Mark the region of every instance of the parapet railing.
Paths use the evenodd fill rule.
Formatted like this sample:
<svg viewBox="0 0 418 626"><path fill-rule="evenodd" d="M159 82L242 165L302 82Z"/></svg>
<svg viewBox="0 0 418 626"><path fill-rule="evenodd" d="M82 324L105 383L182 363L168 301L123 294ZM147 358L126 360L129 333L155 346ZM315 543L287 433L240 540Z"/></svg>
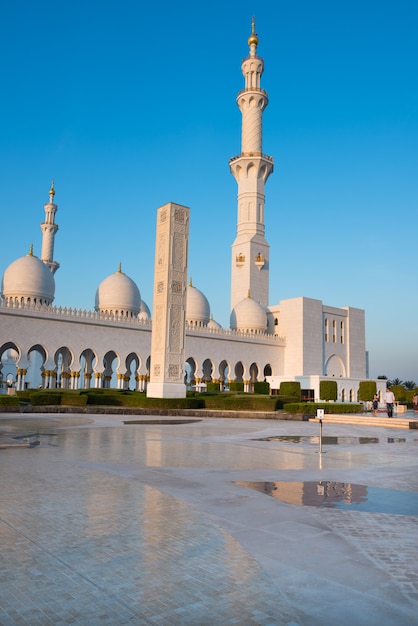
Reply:
<svg viewBox="0 0 418 626"><path fill-rule="evenodd" d="M141 326L151 329L152 325L152 320L120 313L109 312L107 313L82 309L35 303L26 303L12 301L8 302L0 302L0 311L3 309L26 312L35 314L39 313L56 317L94 321L99 321L120 322L124 324L129 324L133 326ZM190 334L215 336L229 338L243 338L255 341L266 341L282 345L286 343L285 337L283 337L265 332L246 330L234 330L227 328L212 328L204 325L200 326L186 323L186 332Z"/></svg>

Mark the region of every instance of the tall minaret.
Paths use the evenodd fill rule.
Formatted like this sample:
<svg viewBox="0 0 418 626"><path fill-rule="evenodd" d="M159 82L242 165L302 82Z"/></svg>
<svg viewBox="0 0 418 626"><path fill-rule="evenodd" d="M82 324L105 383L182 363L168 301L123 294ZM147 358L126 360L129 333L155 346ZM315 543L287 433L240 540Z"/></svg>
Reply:
<svg viewBox="0 0 418 626"><path fill-rule="evenodd" d="M55 222L55 216L58 206L53 202L55 194L54 181L52 181L51 187L49 193L49 202L44 205L45 215L45 221L40 226L43 234L42 241L41 261L48 266L52 273L54 274L59 267L59 263L53 260L54 250L54 241L55 235L58 230L58 226Z"/></svg>
<svg viewBox="0 0 418 626"><path fill-rule="evenodd" d="M268 103L267 93L260 87L260 81L264 68L264 62L257 54L258 37L255 32L255 23L253 18L252 32L248 40L250 55L242 61L242 70L245 80L245 88L238 93L237 102L242 114L242 139L241 154L231 159L229 163L231 172L238 183L238 209L237 232L232 248L231 305L231 310L243 299L250 296L264 306L268 306L269 294L269 245L265 238L264 213L264 204L265 200L264 189L265 183L273 169L273 158L262 153L262 120L263 112Z"/></svg>

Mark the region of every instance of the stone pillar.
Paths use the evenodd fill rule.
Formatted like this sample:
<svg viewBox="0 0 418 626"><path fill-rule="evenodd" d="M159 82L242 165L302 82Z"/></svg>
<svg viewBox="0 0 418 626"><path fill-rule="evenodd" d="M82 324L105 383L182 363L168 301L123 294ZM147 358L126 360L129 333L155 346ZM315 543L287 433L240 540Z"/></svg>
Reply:
<svg viewBox="0 0 418 626"><path fill-rule="evenodd" d="M187 281L187 266L190 208L172 203L168 203L157 210L156 250L154 274L154 291L152 329L150 381L147 386L147 397L181 398L186 396L186 387L184 383L185 343L185 324Z"/></svg>

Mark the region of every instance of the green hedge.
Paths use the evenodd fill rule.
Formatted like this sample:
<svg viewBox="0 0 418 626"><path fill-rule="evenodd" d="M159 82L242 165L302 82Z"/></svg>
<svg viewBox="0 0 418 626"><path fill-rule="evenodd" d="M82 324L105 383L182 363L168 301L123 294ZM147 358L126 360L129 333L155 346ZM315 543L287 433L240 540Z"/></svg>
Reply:
<svg viewBox="0 0 418 626"><path fill-rule="evenodd" d="M254 393L259 394L270 394L270 386L268 382L264 381L259 381L261 382L255 382L254 385Z"/></svg>
<svg viewBox="0 0 418 626"><path fill-rule="evenodd" d="M363 413L363 406L360 404L338 403L289 403L284 405L284 411L291 414L316 415L316 409L324 409L325 414Z"/></svg>
<svg viewBox="0 0 418 626"><path fill-rule="evenodd" d="M244 383L242 382L237 382L233 381L228 384L230 392L244 392Z"/></svg>
<svg viewBox="0 0 418 626"><path fill-rule="evenodd" d="M277 396L271 397L264 394L260 395L252 394L233 395L225 394L219 394L212 396L203 395L205 409L214 410L256 411L267 412L273 412L283 407L282 406L279 399Z"/></svg>
<svg viewBox="0 0 418 626"><path fill-rule="evenodd" d="M220 392L220 383L208 382L207 381L207 386L206 391L212 393L216 392Z"/></svg>
<svg viewBox="0 0 418 626"><path fill-rule="evenodd" d="M199 409L204 408L204 400L199 397L173 398L149 398L143 395L140 404L138 404L138 398L136 403L123 403L123 406L138 406L144 408L171 409Z"/></svg>
<svg viewBox="0 0 418 626"><path fill-rule="evenodd" d="M3 406L19 406L19 399L17 395L12 396L0 394L0 407Z"/></svg>
<svg viewBox="0 0 418 626"><path fill-rule="evenodd" d="M375 380L366 380L364 381L360 381L359 386L358 397L359 401L365 401L365 402L373 400L374 396L377 392L377 388Z"/></svg>
<svg viewBox="0 0 418 626"><path fill-rule="evenodd" d="M30 401L33 406L40 406L59 405L61 404L62 392L58 391L54 392L46 391L41 391L37 392L30 393Z"/></svg>
<svg viewBox="0 0 418 626"><path fill-rule="evenodd" d="M400 402L402 403L406 401L406 391L403 385L392 385L390 390L394 393L396 401Z"/></svg>
<svg viewBox="0 0 418 626"><path fill-rule="evenodd" d="M69 406L82 407L86 406L88 399L87 395L79 395L67 393L63 393L61 397L61 405Z"/></svg>
<svg viewBox="0 0 418 626"><path fill-rule="evenodd" d="M320 382L319 391L320 399L327 401L333 401L337 400L337 392L338 394L337 382L334 380L321 380Z"/></svg>
<svg viewBox="0 0 418 626"><path fill-rule="evenodd" d="M301 396L301 389L300 382L292 381L288 382L281 382L280 387L279 396L285 396L299 400Z"/></svg>

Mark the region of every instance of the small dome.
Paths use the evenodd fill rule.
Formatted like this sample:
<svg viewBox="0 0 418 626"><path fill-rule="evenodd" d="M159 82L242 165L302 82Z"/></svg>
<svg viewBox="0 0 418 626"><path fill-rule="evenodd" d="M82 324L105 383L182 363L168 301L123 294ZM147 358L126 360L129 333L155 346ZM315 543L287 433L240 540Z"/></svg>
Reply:
<svg viewBox="0 0 418 626"><path fill-rule="evenodd" d="M141 299L140 292L135 282L131 279L119 269L119 270L102 281L97 290L95 300L95 310L100 312L111 313L132 317L139 314L141 305Z"/></svg>
<svg viewBox="0 0 418 626"><path fill-rule="evenodd" d="M231 329L257 333L266 332L267 326L267 317L265 309L256 301L249 296L248 297L240 301L232 311L230 320L231 322Z"/></svg>
<svg viewBox="0 0 418 626"><path fill-rule="evenodd" d="M186 323L191 325L202 326L206 326L210 319L210 305L203 293L192 285L192 280L187 288L186 303Z"/></svg>
<svg viewBox="0 0 418 626"><path fill-rule="evenodd" d="M208 323L207 326L207 328L214 330L218 330L223 328L222 327L219 323L214 320L212 316Z"/></svg>
<svg viewBox="0 0 418 626"><path fill-rule="evenodd" d="M149 308L145 301L141 300L140 309L139 315L138 316L141 320L146 321L150 320L151 318L151 313Z"/></svg>
<svg viewBox="0 0 418 626"><path fill-rule="evenodd" d="M47 266L37 257L35 256L31 253L15 261L5 270L2 281L1 290L1 296L7 301L23 301L26 303L50 304L53 302L55 293L55 283L53 275Z"/></svg>

